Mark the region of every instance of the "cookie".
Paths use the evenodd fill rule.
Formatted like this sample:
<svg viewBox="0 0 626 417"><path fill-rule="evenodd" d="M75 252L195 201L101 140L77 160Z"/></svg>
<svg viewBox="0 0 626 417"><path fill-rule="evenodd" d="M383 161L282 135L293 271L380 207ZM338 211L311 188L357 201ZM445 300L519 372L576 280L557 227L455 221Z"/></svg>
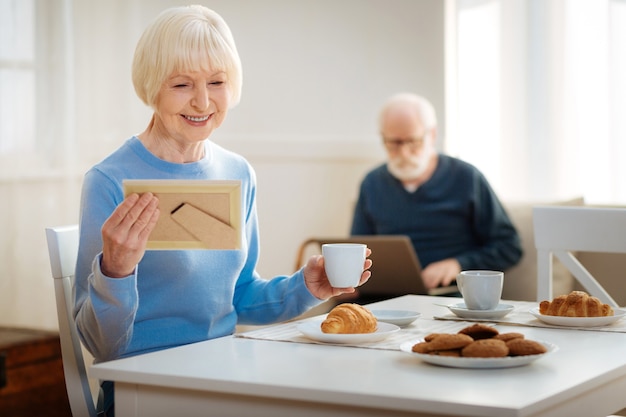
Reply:
<svg viewBox="0 0 626 417"><path fill-rule="evenodd" d="M509 353L509 349L504 341L492 338L488 339L480 339L473 342L463 348L461 353L463 357L506 357Z"/></svg>
<svg viewBox="0 0 626 417"><path fill-rule="evenodd" d="M480 323L477 323L462 329L457 333L461 334L465 334L470 336L473 340L488 339L494 337L499 334L498 330L488 325Z"/></svg>
<svg viewBox="0 0 626 417"><path fill-rule="evenodd" d="M458 349L462 348L473 342L473 340L470 336L463 334L439 334L431 340L428 344L428 348L431 352L436 351Z"/></svg>
<svg viewBox="0 0 626 417"><path fill-rule="evenodd" d="M460 357L461 355L461 350L459 349L455 349L451 350L445 350L429 352L430 355L444 356L451 357Z"/></svg>
<svg viewBox="0 0 626 417"><path fill-rule="evenodd" d="M524 339L524 335L520 333L514 332L510 332L506 333L501 333L493 337L496 339L501 340L507 342L514 339L520 338Z"/></svg>
<svg viewBox="0 0 626 417"><path fill-rule="evenodd" d="M506 344L509 349L509 354L512 356L519 356L541 354L546 353L547 351L546 347L540 343L536 341L525 339L516 338L516 339L509 340Z"/></svg>
<svg viewBox="0 0 626 417"><path fill-rule="evenodd" d="M428 342L432 341L435 337L441 334L442 333L432 333L428 335L424 338L424 341Z"/></svg>
<svg viewBox="0 0 626 417"><path fill-rule="evenodd" d="M421 342L412 346L412 351L416 353L420 353L425 354L430 352L430 351L428 347L429 343L427 342Z"/></svg>

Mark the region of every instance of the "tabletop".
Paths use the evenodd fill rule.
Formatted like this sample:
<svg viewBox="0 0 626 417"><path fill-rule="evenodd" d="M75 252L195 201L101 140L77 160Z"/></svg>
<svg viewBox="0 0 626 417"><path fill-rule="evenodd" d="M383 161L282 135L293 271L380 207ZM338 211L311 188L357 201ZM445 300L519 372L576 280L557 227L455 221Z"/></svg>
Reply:
<svg viewBox="0 0 626 417"><path fill-rule="evenodd" d="M255 415L276 415L276 410L263 414L262 407L270 401L275 408L281 403L301 404L304 409L326 407L318 415L382 415L399 415L512 416L605 416L626 407L626 332L522 326L511 323L496 323L498 330L522 332L529 339L549 342L558 346L558 350L526 366L502 369L471 369L451 368L427 364L416 357L397 348L374 349L314 343L265 340L247 337L231 336L91 366L90 372L93 377L116 381L116 397L118 386L128 391L117 399L133 395L133 410L137 409L137 392L157 386L157 394L149 397L155 411L164 411L171 402L166 393L187 391L217 396L259 400L254 406ZM422 315L402 332L410 332L417 340L441 325L463 327L472 323L465 321L437 320L433 317L445 317L450 311L443 305L460 302L457 298L409 295L369 305L372 309L401 309L418 311ZM516 303L521 309L537 304Z"/></svg>

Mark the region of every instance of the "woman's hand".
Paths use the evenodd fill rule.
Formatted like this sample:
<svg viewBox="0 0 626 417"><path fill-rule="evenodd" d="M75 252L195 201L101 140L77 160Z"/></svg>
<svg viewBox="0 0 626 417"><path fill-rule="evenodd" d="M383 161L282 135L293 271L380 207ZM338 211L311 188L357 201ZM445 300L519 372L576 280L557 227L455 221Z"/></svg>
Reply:
<svg viewBox="0 0 626 417"><path fill-rule="evenodd" d="M124 277L132 274L136 266L144 255L149 236L156 224L159 217L158 198L151 193L145 193L141 195L134 193L126 198L115 210L107 220L102 227L103 253L101 264L101 270L104 275L114 278Z"/></svg>
<svg viewBox="0 0 626 417"><path fill-rule="evenodd" d="M304 277L305 283L310 292L316 297L320 299L325 299L347 293L355 293L355 287L341 288L336 288L332 287L329 281L324 268L324 259L322 255L318 255L310 257L304 268ZM365 284L369 279L371 275L369 269L372 265L372 260L366 259L364 266L364 270L361 276L358 286ZM366 249L366 258L371 254L371 249Z"/></svg>

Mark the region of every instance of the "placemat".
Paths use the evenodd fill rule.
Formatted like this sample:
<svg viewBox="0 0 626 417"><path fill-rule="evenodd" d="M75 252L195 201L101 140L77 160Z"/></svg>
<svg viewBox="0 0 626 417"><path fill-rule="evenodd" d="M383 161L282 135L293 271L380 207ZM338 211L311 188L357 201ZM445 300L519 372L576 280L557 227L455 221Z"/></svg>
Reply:
<svg viewBox="0 0 626 417"><path fill-rule="evenodd" d="M390 335L384 340L372 342L355 344L349 343L332 343L317 341L306 336L297 329L298 324L312 320L319 320L319 317L284 323L265 327L235 334L235 337L275 341L311 344L333 345L386 350L400 350L400 345L405 342L419 340L431 333L455 333L473 323L477 322L532 327L538 327L571 330L614 332L626 333L626 317L610 325L599 327L584 327L558 326L545 323L534 317L528 310L538 307L536 302L514 301L505 302L514 306L514 310L502 318L496 319L482 319L462 318L451 313L429 317L422 316L410 325L402 328L397 332Z"/></svg>
<svg viewBox="0 0 626 417"><path fill-rule="evenodd" d="M560 329L592 331L613 332L619 332L626 333L626 318L623 318L609 325L596 327L559 326L546 323L538 319L528 311L537 307L537 302L506 301L506 303L514 306L514 310L502 318L494 319L486 319L464 318L457 316L451 312L443 315L437 315L432 318L439 320L444 320L464 322L483 322L512 325Z"/></svg>
<svg viewBox="0 0 626 417"><path fill-rule="evenodd" d="M297 328L297 325L308 320L304 320L280 324L235 334L236 337L275 341L343 346L387 350L400 350L400 345L405 342L416 341L431 333L437 332L444 333L455 333L467 325L467 323L452 321L445 322L418 318L415 322L390 335L385 339L380 341L356 344L320 342L309 338L303 335Z"/></svg>

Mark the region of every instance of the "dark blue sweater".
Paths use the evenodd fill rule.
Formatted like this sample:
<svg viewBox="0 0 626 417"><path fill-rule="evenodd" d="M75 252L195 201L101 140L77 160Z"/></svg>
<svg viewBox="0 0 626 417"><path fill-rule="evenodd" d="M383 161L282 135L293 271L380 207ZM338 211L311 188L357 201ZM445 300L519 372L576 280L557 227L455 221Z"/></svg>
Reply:
<svg viewBox="0 0 626 417"><path fill-rule="evenodd" d="M452 257L458 260L463 270L478 269L504 270L514 265L521 259L522 251L519 236L498 198L480 171L466 162L444 155L439 155L439 161L433 176L413 193L406 191L399 180L391 175L384 164L369 172L362 182L351 230L351 235L384 234L401 234L410 236L420 261L424 267L433 262Z"/></svg>

